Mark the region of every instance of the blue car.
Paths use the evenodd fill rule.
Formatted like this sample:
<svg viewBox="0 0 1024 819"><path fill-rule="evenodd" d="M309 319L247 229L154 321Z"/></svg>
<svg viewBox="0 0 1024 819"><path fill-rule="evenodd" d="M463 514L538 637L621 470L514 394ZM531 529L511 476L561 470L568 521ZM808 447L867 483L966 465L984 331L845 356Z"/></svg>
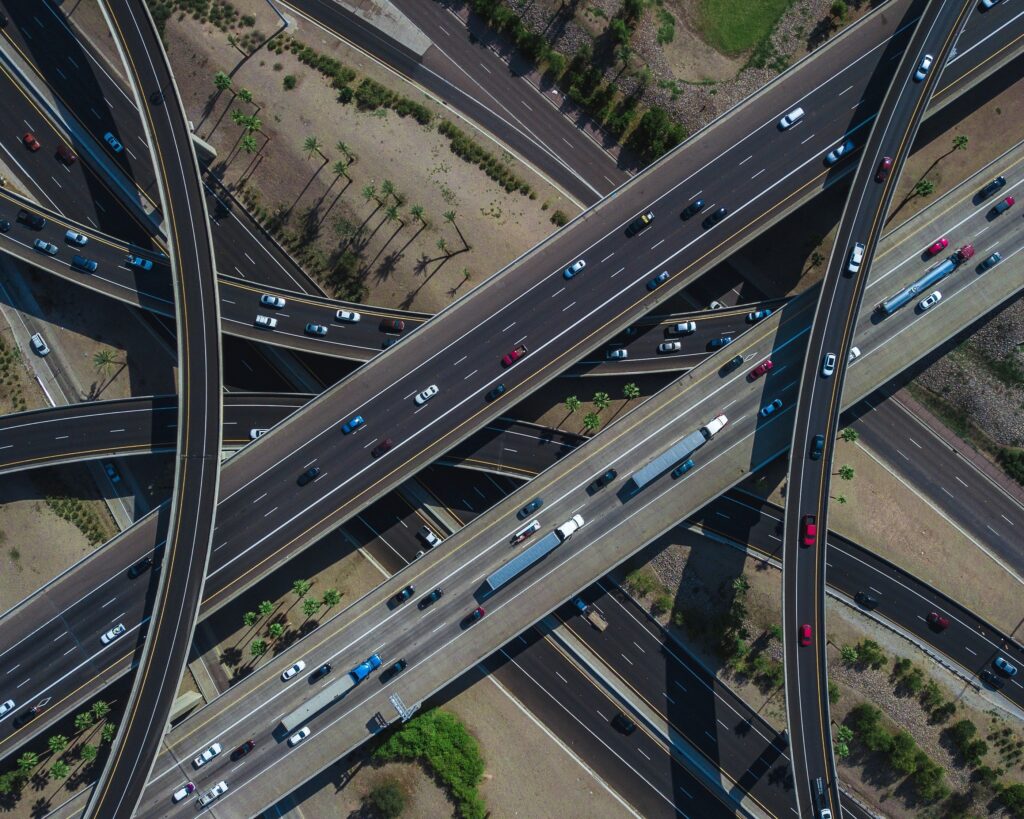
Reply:
<svg viewBox="0 0 1024 819"><path fill-rule="evenodd" d="M123 146L112 133L108 131L104 135L104 140L116 154L124 150Z"/></svg>
<svg viewBox="0 0 1024 819"><path fill-rule="evenodd" d="M769 416L781 408L783 404L782 400L777 398L767 405L760 409L759 414L762 417L767 417Z"/></svg>
<svg viewBox="0 0 1024 819"><path fill-rule="evenodd" d="M125 263L127 266L146 271L152 270L153 266L153 262L151 260L131 254L129 254L126 259Z"/></svg>
<svg viewBox="0 0 1024 819"><path fill-rule="evenodd" d="M734 339L730 336L723 336L723 337L712 339L708 344L709 349L715 350L730 344Z"/></svg>
<svg viewBox="0 0 1024 819"><path fill-rule="evenodd" d="M693 468L695 464L692 459L689 459L683 463L672 471L672 478L678 478Z"/></svg>
<svg viewBox="0 0 1024 819"><path fill-rule="evenodd" d="M854 142L850 139L848 139L825 155L825 164L830 166L836 163L843 156L854 150Z"/></svg>
<svg viewBox="0 0 1024 819"><path fill-rule="evenodd" d="M563 275L566 280L571 279L585 268L586 264L585 260L579 259L563 271Z"/></svg>
<svg viewBox="0 0 1024 819"><path fill-rule="evenodd" d="M365 422L361 415L356 415L342 425L342 430L343 434L349 434L364 424Z"/></svg>
<svg viewBox="0 0 1024 819"><path fill-rule="evenodd" d="M98 269L98 264L96 261L80 255L76 255L72 258L71 267L85 272L94 272Z"/></svg>
<svg viewBox="0 0 1024 819"><path fill-rule="evenodd" d="M647 283L647 289L651 291L655 290L669 278L669 274L668 271L663 271Z"/></svg>
<svg viewBox="0 0 1024 819"><path fill-rule="evenodd" d="M746 319L748 323L755 323L772 315L773 311L767 307L747 314Z"/></svg>

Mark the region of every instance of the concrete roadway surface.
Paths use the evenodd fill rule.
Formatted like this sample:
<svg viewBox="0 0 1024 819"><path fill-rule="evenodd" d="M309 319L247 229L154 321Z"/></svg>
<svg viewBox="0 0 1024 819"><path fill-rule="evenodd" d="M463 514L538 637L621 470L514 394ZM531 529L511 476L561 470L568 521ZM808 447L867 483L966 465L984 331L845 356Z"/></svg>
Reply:
<svg viewBox="0 0 1024 819"><path fill-rule="evenodd" d="M396 1L394 5L435 43L420 59L358 17L348 13L329 0L290 0L283 8L311 19L335 36L365 50L439 98L493 135L521 160L532 165L578 201L590 205L628 179L630 174L616 166L615 160L582 129L566 118L551 101L559 98L542 94L529 80L516 74L528 70L524 64L513 68L484 43L476 42L461 21L433 0Z"/></svg>
<svg viewBox="0 0 1024 819"><path fill-rule="evenodd" d="M132 816L160 746L187 659L204 586L217 505L222 429L220 323L215 265L203 193L191 136L161 43L144 4L135 0L108 0L102 7L143 109L152 146L171 252L178 337L178 438L174 490L167 511L166 546L149 617L149 635L144 641L136 676L108 761L91 795L86 815L112 818Z"/></svg>
<svg viewBox="0 0 1024 819"><path fill-rule="evenodd" d="M101 604L115 599L128 605L137 623L145 616L140 579L135 590L122 573L160 544L155 514L143 519L130 533L114 541L5 615L0 633L10 635L0 657L23 657L18 634L31 634L41 622L59 644L64 630L44 612L86 609L90 617L72 621L82 630L74 637L79 645L91 645L91 635L98 634L96 616L102 617ZM1006 258L1005 267L996 269L998 276L958 276L956 285L980 293L966 303L953 292L937 309L953 319L935 321L931 319L916 327L924 318L905 311L880 324L872 324L867 314L862 323L863 338L857 337L865 355L851 371L856 372L865 360L896 355L898 362L893 372L900 371L917 359L922 341L928 350L1012 293L1020 281L999 271L1009 271L1024 238L1019 220L997 222L985 248L979 247L979 254L999 247ZM109 650L97 656L68 650L49 682L26 691L24 703L49 695L54 701L49 721L74 704L65 692L81 688L81 697L98 689L121 674L131 652L114 657ZM222 590L206 602L209 612L222 603L236 587L247 585L251 576L268 573L266 551L250 551L239 556L228 552L219 539L212 555L211 589ZM768 338L785 315L788 338L795 342L803 331L787 314L794 312L799 299L757 326L725 352L729 358L737 352L745 355L747 364L729 382L737 387L749 368L768 352ZM983 181L979 176L932 205L944 220L947 214L968 209L968 215L942 227L944 232L959 236L984 224L984 213L974 208L970 198ZM878 299L914 276L921 263L915 253L894 259L890 272L880 274L872 296ZM930 244L935 227L930 220L922 226L915 221L911 227L896 228L890 240L895 248L908 240L903 233L912 232L919 247ZM224 466L223 480L232 482L232 488L248 477L244 467L247 455L257 447L248 447ZM776 390L775 380L782 377L782 360L777 360L776 369L755 385L770 395ZM4 745L12 745L37 727L13 729L13 722L3 721L0 728L8 731ZM917 331L909 336L911 343L872 348L891 334L902 335L913 326ZM258 522L273 514L275 507L263 505L263 517L253 515L251 507L241 511ZM270 557L281 562L296 553L296 543ZM865 384L864 393L888 379L881 373L874 384ZM708 419L693 415L688 422L695 426ZM286 475L282 484L294 487L293 478ZM32 667L33 661L26 656L23 667ZM708 418L721 407L708 407ZM764 399L757 399L755 407L763 406ZM956 318L965 309L968 317ZM780 439L778 452L786 448ZM757 353L757 344L767 348ZM985 169L987 179L992 169Z"/></svg>
<svg viewBox="0 0 1024 819"><path fill-rule="evenodd" d="M839 812L839 786L832 742L827 670L827 642L825 630L825 548L805 549L804 516L814 514L822 531L826 531L829 481L847 360L875 249L881 238L898 179L933 91L975 0L947 3L928 2L904 51L885 73L891 82L865 143L837 231L811 328L796 405L791 452L802 453L789 461L783 556L783 625L787 718L790 731L798 816L817 817L829 809ZM824 454L817 461L807 456L815 436L825 432ZM856 270L850 270L852 249L859 241L864 255ZM879 181L880 168L887 160L892 170ZM927 61L931 70L921 69Z"/></svg>

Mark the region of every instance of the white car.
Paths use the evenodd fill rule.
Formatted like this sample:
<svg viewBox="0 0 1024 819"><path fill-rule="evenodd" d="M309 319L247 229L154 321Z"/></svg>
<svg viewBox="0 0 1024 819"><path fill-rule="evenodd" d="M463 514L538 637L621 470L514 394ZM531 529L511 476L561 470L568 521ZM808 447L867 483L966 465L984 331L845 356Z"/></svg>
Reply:
<svg viewBox="0 0 1024 819"><path fill-rule="evenodd" d="M942 296L941 291L934 291L920 302L918 306L922 312L927 310L936 304L941 300Z"/></svg>
<svg viewBox="0 0 1024 819"><path fill-rule="evenodd" d="M264 428L252 428L249 432L251 440L255 440L261 437L269 431L268 429Z"/></svg>
<svg viewBox="0 0 1024 819"><path fill-rule="evenodd" d="M414 400L417 405L422 405L424 404L438 394L439 389L436 385L432 385L416 395Z"/></svg>
<svg viewBox="0 0 1024 819"><path fill-rule="evenodd" d="M926 54L922 59L914 75L914 80L918 82L922 81L928 74L933 62L933 56Z"/></svg>
<svg viewBox="0 0 1024 819"><path fill-rule="evenodd" d="M859 271L863 258L865 250L865 244L857 242L851 250L847 268L847 271L854 274Z"/></svg>
<svg viewBox="0 0 1024 819"><path fill-rule="evenodd" d="M833 353L826 353L823 359L822 370L823 377L829 377L833 375L836 364L836 355Z"/></svg>
<svg viewBox="0 0 1024 819"><path fill-rule="evenodd" d="M195 791L195 786L193 782L188 782L175 792L172 797L173 802L177 803L182 801Z"/></svg>
<svg viewBox="0 0 1024 819"><path fill-rule="evenodd" d="M65 240L69 243L78 246L85 246L88 242L88 237L78 232L71 230L67 230L65 234Z"/></svg>
<svg viewBox="0 0 1024 819"><path fill-rule="evenodd" d="M50 351L50 349L42 337L40 333L35 333L30 338L30 343L36 354L42 357L48 355Z"/></svg>
<svg viewBox="0 0 1024 819"><path fill-rule="evenodd" d="M848 361L851 362L860 357L861 353L860 349L855 346L850 348L849 354Z"/></svg>
<svg viewBox="0 0 1024 819"><path fill-rule="evenodd" d="M336 320L352 323L358 323L361 319L361 313L349 310L341 309L336 312L335 316Z"/></svg>
<svg viewBox="0 0 1024 819"><path fill-rule="evenodd" d="M288 745L293 747L310 735L311 732L308 726L304 726L289 738Z"/></svg>
<svg viewBox="0 0 1024 819"><path fill-rule="evenodd" d="M781 118L779 122L779 128L782 130L787 130L803 118L805 114L803 107L797 107Z"/></svg>
<svg viewBox="0 0 1024 819"><path fill-rule="evenodd" d="M260 298L260 303L265 306L280 309L286 307L286 300L281 297L268 294L262 294Z"/></svg>
<svg viewBox="0 0 1024 819"><path fill-rule="evenodd" d="M201 806L205 806L216 799L228 790L228 786L225 781L221 781L199 798L198 803Z"/></svg>
<svg viewBox="0 0 1024 819"><path fill-rule="evenodd" d="M668 353L680 351L682 347L682 343L679 341L667 341L659 344L657 349L659 353Z"/></svg>
<svg viewBox="0 0 1024 819"><path fill-rule="evenodd" d="M672 325L668 329L668 333L675 335L687 335L696 332L697 326L693 320Z"/></svg>
<svg viewBox="0 0 1024 819"><path fill-rule="evenodd" d="M255 322L256 326L271 329L277 328L277 318L259 314L256 317Z"/></svg>
<svg viewBox="0 0 1024 819"><path fill-rule="evenodd" d="M441 541L438 537L428 526L424 525L418 531L418 535L430 549L434 547Z"/></svg>
<svg viewBox="0 0 1024 819"><path fill-rule="evenodd" d="M287 681L303 670L307 664L301 659L281 674L282 681Z"/></svg>
<svg viewBox="0 0 1024 819"><path fill-rule="evenodd" d="M101 636L101 642L104 644L108 644L122 635L126 632L126 627L122 622Z"/></svg>
<svg viewBox="0 0 1024 819"><path fill-rule="evenodd" d="M4 716L14 709L15 705L15 700L8 700L0 704L0 717Z"/></svg>
<svg viewBox="0 0 1024 819"><path fill-rule="evenodd" d="M220 743L215 742L193 760L193 764L197 769L200 768L216 756L222 751L222 747Z"/></svg>
<svg viewBox="0 0 1024 819"><path fill-rule="evenodd" d="M606 352L606 360L623 360L628 358L628 350L621 347L608 349Z"/></svg>

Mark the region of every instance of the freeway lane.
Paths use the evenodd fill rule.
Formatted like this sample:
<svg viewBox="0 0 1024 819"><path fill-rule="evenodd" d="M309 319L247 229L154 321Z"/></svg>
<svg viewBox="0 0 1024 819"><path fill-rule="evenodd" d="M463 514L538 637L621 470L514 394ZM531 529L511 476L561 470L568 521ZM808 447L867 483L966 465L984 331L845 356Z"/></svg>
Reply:
<svg viewBox="0 0 1024 819"><path fill-rule="evenodd" d="M102 6L137 96L141 100L167 226L174 285L178 348L178 452L172 497L167 509L166 546L149 617L149 635L144 641L133 686L106 765L92 793L86 815L108 818L132 816L161 744L188 655L202 597L217 506L222 428L220 323L215 265L203 193L190 133L163 49L143 3L136 0L107 0Z"/></svg>

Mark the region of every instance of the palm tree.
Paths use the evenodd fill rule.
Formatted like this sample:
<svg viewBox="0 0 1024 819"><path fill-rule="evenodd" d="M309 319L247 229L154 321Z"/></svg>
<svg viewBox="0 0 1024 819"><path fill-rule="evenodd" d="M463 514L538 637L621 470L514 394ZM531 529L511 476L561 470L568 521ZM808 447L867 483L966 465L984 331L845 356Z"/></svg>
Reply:
<svg viewBox="0 0 1024 819"><path fill-rule="evenodd" d="M451 210L444 212L443 216L446 222L450 223L454 223L456 216L456 211Z"/></svg>
<svg viewBox="0 0 1024 819"><path fill-rule="evenodd" d="M847 504L847 500L845 496L841 495L834 497L834 499L841 505Z"/></svg>
<svg viewBox="0 0 1024 819"><path fill-rule="evenodd" d="M345 176L343 177L349 178L348 171L349 164L343 160L337 160L332 167L332 170L336 177Z"/></svg>
<svg viewBox="0 0 1024 819"><path fill-rule="evenodd" d="M98 700L90 707L93 715L97 720L105 718L110 712L110 706L106 701Z"/></svg>
<svg viewBox="0 0 1024 819"><path fill-rule="evenodd" d="M961 150L966 150L970 139L965 135L958 135L953 138L952 143L954 151Z"/></svg>
<svg viewBox="0 0 1024 819"><path fill-rule="evenodd" d="M324 593L322 603L323 606L329 608L339 604L341 599L341 595L339 591L335 589L327 589Z"/></svg>
<svg viewBox="0 0 1024 819"><path fill-rule="evenodd" d="M265 640L259 638L254 640L253 640L250 646L250 651L253 657L257 659L265 654L268 650L268 646Z"/></svg>
<svg viewBox="0 0 1024 819"><path fill-rule="evenodd" d="M243 614L243 622L245 627L250 628L255 625L259 618L256 612L248 611Z"/></svg>
<svg viewBox="0 0 1024 819"><path fill-rule="evenodd" d="M269 625L268 632L270 637L275 640L279 639L284 634L284 627L280 622L276 622Z"/></svg>
<svg viewBox="0 0 1024 819"><path fill-rule="evenodd" d="M581 402L576 395L571 395L566 398L564 402L568 414L572 414L581 408Z"/></svg>
<svg viewBox="0 0 1024 819"><path fill-rule="evenodd" d="M85 711L76 715L74 719L74 725L77 732L85 731L93 725L95 721L95 717L91 711Z"/></svg>
<svg viewBox="0 0 1024 819"><path fill-rule="evenodd" d="M245 125L249 117L239 109L233 109L230 115L231 119L237 125L241 126Z"/></svg>
<svg viewBox="0 0 1024 819"><path fill-rule="evenodd" d="M79 753L81 758L86 762L93 762L97 757L98 753L98 749L96 746L89 744L85 744L80 749Z"/></svg>
<svg viewBox="0 0 1024 819"><path fill-rule="evenodd" d="M442 237L437 240L436 245L439 251L443 253L448 257L447 243L445 239Z"/></svg>
<svg viewBox="0 0 1024 819"><path fill-rule="evenodd" d="M18 770L27 775L29 773L38 765L39 760L38 755L34 752L26 751L18 758L17 762Z"/></svg>
<svg viewBox="0 0 1024 819"><path fill-rule="evenodd" d="M232 84L232 80L229 75L222 71L219 71L215 73L213 82L219 93L231 88Z"/></svg>
<svg viewBox="0 0 1024 819"><path fill-rule="evenodd" d="M95 353L93 357L93 364L95 369L100 373L109 376L114 367L117 363L117 357L115 352L109 349L103 349Z"/></svg>
<svg viewBox="0 0 1024 819"><path fill-rule="evenodd" d="M610 406L610 397L606 392L600 391L594 394L593 402L600 412L602 411Z"/></svg>
<svg viewBox="0 0 1024 819"><path fill-rule="evenodd" d="M837 473L841 479L849 481L853 479L855 474L853 467L846 465L842 465L839 469Z"/></svg>
<svg viewBox="0 0 1024 819"><path fill-rule="evenodd" d="M261 617L267 617L273 612L274 606L272 602L268 600L263 600L258 606L258 612Z"/></svg>
<svg viewBox="0 0 1024 819"><path fill-rule="evenodd" d="M253 96L251 91L245 88L241 88L237 93L237 97L243 101L247 103L252 103L253 99Z"/></svg>
<svg viewBox="0 0 1024 819"><path fill-rule="evenodd" d="M47 744L51 752L55 755L62 753L68 747L68 740L66 736L58 734L48 738Z"/></svg>
<svg viewBox="0 0 1024 819"><path fill-rule="evenodd" d="M303 612L306 618L309 619L318 612L321 606L321 602L314 598L306 598L303 602Z"/></svg>
<svg viewBox="0 0 1024 819"><path fill-rule="evenodd" d="M842 430L841 435L842 439L847 442L855 442L859 439L859 434L857 430L853 428L846 428Z"/></svg>
<svg viewBox="0 0 1024 819"><path fill-rule="evenodd" d="M300 579L293 582L292 590L295 595L300 598L304 597L310 589L312 584L309 580L304 579Z"/></svg>
<svg viewBox="0 0 1024 819"><path fill-rule="evenodd" d="M323 156L320 151L322 144L316 136L307 136L304 141L303 146L303 151L307 153L307 158L311 159L314 154L319 154Z"/></svg>
<svg viewBox="0 0 1024 819"><path fill-rule="evenodd" d="M247 154L257 153L258 147L256 140L250 133L246 133L242 138L240 144L240 149Z"/></svg>
<svg viewBox="0 0 1024 819"><path fill-rule="evenodd" d="M393 183L388 179L383 179L381 186L381 193L385 199L395 194L395 188Z"/></svg>
<svg viewBox="0 0 1024 819"><path fill-rule="evenodd" d="M372 199L376 199L376 187L373 185L367 185L362 189L361 193L364 199L368 202Z"/></svg>
<svg viewBox="0 0 1024 819"><path fill-rule="evenodd" d="M415 204L410 207L410 214L415 220L420 222L426 228L427 223L424 217L424 207L418 204Z"/></svg>
<svg viewBox="0 0 1024 819"><path fill-rule="evenodd" d="M933 193L935 189L934 183L931 180L923 179L916 183L913 189L913 193L919 196L926 197Z"/></svg>
<svg viewBox="0 0 1024 819"><path fill-rule="evenodd" d="M117 724L108 721L103 727L101 731L101 740L106 743L110 743L116 735L117 729Z"/></svg>
<svg viewBox="0 0 1024 819"><path fill-rule="evenodd" d="M404 222L400 219L397 205L392 205L385 209L385 217L386 221L391 222L397 220L404 226Z"/></svg>
<svg viewBox="0 0 1024 819"><path fill-rule="evenodd" d="M245 117L242 123L249 133L261 132L262 122L258 116L254 115L250 115Z"/></svg>
<svg viewBox="0 0 1024 819"><path fill-rule="evenodd" d="M633 400L639 397L641 393L639 388L635 383L631 382L623 385L623 395L626 400Z"/></svg>
<svg viewBox="0 0 1024 819"><path fill-rule="evenodd" d="M356 159L349 146L343 141L339 140L336 144L336 149L345 155L347 161L350 164L354 163Z"/></svg>
<svg viewBox="0 0 1024 819"><path fill-rule="evenodd" d="M596 413L591 412L585 415L583 419L583 427L585 431L592 433L596 431L600 426L600 419Z"/></svg>
<svg viewBox="0 0 1024 819"><path fill-rule="evenodd" d="M58 760L51 766L50 775L55 779L64 779L70 774L70 768L68 764L62 760Z"/></svg>

